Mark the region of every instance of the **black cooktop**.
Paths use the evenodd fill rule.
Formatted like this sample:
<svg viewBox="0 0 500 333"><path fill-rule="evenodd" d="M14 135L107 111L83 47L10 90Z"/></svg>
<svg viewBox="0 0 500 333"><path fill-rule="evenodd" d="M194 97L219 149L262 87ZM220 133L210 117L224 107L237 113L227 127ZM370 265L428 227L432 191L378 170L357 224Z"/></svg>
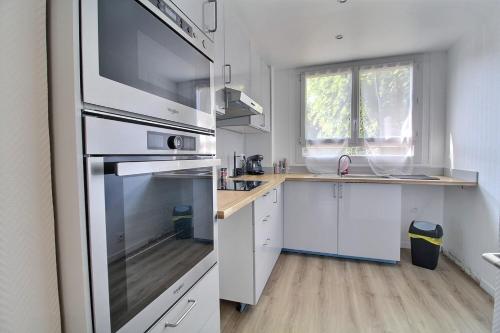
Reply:
<svg viewBox="0 0 500 333"><path fill-rule="evenodd" d="M234 180L219 180L218 185L218 190L240 191L249 191L263 184L265 182L261 181L256 181Z"/></svg>

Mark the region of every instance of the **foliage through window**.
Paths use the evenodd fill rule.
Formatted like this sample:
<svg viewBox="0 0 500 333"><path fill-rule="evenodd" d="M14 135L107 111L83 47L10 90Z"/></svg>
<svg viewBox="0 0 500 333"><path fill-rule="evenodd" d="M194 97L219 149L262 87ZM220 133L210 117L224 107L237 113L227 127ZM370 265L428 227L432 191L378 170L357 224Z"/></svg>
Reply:
<svg viewBox="0 0 500 333"><path fill-rule="evenodd" d="M303 79L304 99L304 135L308 146L313 147L344 146L349 153L364 155L368 146L371 149L385 147L379 154L407 154L407 148L412 142L413 133L412 129L413 89L413 63L408 63L387 64L364 66L358 65L333 71L327 70L304 73Z"/></svg>

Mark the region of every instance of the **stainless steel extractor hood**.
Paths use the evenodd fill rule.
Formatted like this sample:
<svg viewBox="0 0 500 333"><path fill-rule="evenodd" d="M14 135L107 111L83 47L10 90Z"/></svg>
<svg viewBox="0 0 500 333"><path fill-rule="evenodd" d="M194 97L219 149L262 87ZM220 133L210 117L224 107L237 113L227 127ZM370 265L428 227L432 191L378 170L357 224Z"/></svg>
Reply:
<svg viewBox="0 0 500 333"><path fill-rule="evenodd" d="M244 92L230 88L225 88L225 93L226 103L225 114L218 114L216 119L224 119L241 117L255 115L261 115L263 112L263 107L253 100L247 95Z"/></svg>

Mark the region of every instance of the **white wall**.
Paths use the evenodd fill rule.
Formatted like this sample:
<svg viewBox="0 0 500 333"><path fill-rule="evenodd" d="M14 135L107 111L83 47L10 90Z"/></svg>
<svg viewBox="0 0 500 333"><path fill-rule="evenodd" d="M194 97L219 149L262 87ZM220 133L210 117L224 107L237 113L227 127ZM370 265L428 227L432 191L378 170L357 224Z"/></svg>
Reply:
<svg viewBox="0 0 500 333"><path fill-rule="evenodd" d="M216 133L216 144L217 158L221 160L221 167L228 168L228 175L231 176L233 168L233 155L236 150L238 155L242 153L245 154L245 135L237 133L226 130L225 129L217 128Z"/></svg>
<svg viewBox="0 0 500 333"><path fill-rule="evenodd" d="M433 166L442 167L445 162L443 157L445 149L445 134L446 68L446 52L434 52L422 55L421 60L422 67L421 71L422 81L422 120L422 133L418 136L422 141L421 145L422 149L421 164L427 166ZM275 134L275 152L276 158L288 158L291 165L303 165L304 161L301 155L301 146L299 142L301 126L300 103L300 92L299 71L295 69L276 70L274 84L274 115L276 120L273 127Z"/></svg>
<svg viewBox="0 0 500 333"><path fill-rule="evenodd" d="M500 192L500 154L499 150L500 138L500 25L497 14L490 20L484 19L482 24L466 35L449 50L448 69L447 128L447 166L452 168L479 171L479 188L466 190L448 188L445 194L445 250L449 253L488 290L492 293L496 278L496 271L480 258L481 253L498 251L498 244ZM500 4L498 4L496 13L500 13Z"/></svg>
<svg viewBox="0 0 500 333"><path fill-rule="evenodd" d="M408 235L409 226L413 220L426 221L438 224L443 225L443 215L444 195L445 189L441 186L404 185L402 188L401 213L401 248L410 248L410 242Z"/></svg>
<svg viewBox="0 0 500 333"><path fill-rule="evenodd" d="M54 220L52 200L50 154L48 115L45 1L28 0L26 1L0 1L0 39L2 47L0 54L0 98L2 102L0 129L0 173L1 177L0 200L0 332L61 332L56 266Z"/></svg>

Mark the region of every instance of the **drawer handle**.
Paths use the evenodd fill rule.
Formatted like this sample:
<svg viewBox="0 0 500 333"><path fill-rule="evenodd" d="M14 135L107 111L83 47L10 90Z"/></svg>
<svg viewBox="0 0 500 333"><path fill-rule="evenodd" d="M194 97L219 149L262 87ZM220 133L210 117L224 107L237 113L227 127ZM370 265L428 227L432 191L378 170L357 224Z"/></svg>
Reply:
<svg viewBox="0 0 500 333"><path fill-rule="evenodd" d="M268 242L272 240L269 238L268 239L267 237L266 242L264 242L263 246L268 246L269 245Z"/></svg>
<svg viewBox="0 0 500 333"><path fill-rule="evenodd" d="M265 216L265 218L261 221L266 222L267 222L270 217L270 215L269 215Z"/></svg>
<svg viewBox="0 0 500 333"><path fill-rule="evenodd" d="M264 194L263 197L267 197L270 193L271 192L268 192Z"/></svg>
<svg viewBox="0 0 500 333"><path fill-rule="evenodd" d="M165 327L177 327L184 319L195 306L196 304L196 300L190 299L188 300L188 304L191 303L191 304L185 312L174 324L166 322L165 324Z"/></svg>

